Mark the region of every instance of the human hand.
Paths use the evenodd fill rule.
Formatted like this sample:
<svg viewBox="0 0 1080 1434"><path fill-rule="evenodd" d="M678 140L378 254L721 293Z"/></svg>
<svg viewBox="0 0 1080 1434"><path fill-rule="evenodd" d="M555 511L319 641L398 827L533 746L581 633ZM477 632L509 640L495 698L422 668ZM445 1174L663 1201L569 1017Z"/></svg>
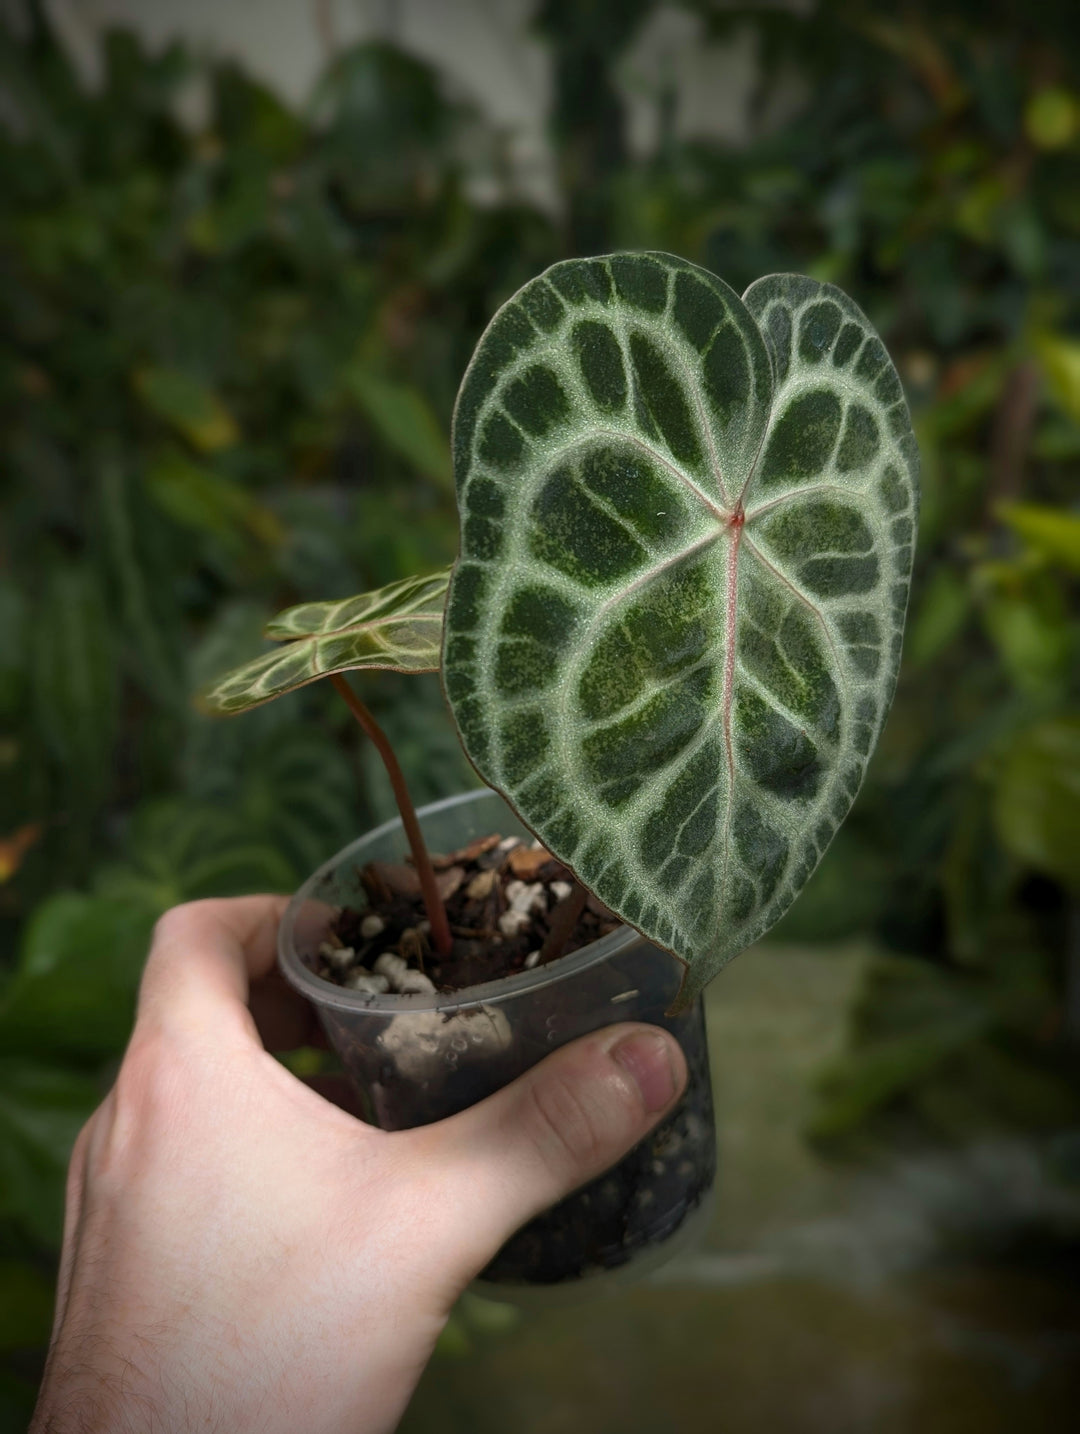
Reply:
<svg viewBox="0 0 1080 1434"><path fill-rule="evenodd" d="M517 1081L478 1105L435 1125L390 1134L365 1125L291 1075L267 1050L303 1042L311 1008L277 1003L271 974L282 897L202 901L173 909L159 922L143 978L135 1028L113 1089L81 1133L72 1155L54 1337L31 1434L115 1434L128 1430L373 1434L395 1428L456 1298L516 1228L620 1159L671 1108L686 1082L683 1054L671 1036L648 1026L612 1026L562 1048Z"/></svg>

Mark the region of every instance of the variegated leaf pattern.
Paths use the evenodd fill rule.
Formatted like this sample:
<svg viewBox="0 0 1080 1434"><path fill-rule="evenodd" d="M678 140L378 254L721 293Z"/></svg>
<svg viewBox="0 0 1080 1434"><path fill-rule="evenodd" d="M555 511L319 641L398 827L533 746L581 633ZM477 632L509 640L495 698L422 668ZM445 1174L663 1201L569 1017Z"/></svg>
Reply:
<svg viewBox="0 0 1080 1434"><path fill-rule="evenodd" d="M899 660L917 514L917 452L899 379L878 336L853 302L833 286L789 274L761 279L742 298L712 275L672 256L653 253L562 262L528 284L497 313L476 351L457 402L453 440L462 532L447 608L443 666L446 691L470 759L564 863L626 921L689 964L683 1001L779 918L806 882L854 798L891 701Z"/></svg>
<svg viewBox="0 0 1080 1434"><path fill-rule="evenodd" d="M370 593L334 602L307 603L285 610L267 625L266 635L287 644L227 673L200 697L205 710L224 715L242 712L331 674L356 669L387 669L410 673L431 672L439 668L443 612L449 576L448 570L427 577L407 579Z"/></svg>

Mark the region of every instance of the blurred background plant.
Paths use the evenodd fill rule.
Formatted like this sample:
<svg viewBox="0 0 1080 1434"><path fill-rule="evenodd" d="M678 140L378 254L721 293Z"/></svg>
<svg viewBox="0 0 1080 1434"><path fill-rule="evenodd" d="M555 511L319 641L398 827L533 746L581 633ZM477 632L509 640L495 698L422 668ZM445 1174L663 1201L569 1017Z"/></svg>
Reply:
<svg viewBox="0 0 1080 1434"><path fill-rule="evenodd" d="M751 43L756 85L745 144L680 138L678 74L655 92L655 142L647 154L628 144L620 61L659 5L650 0L542 0L532 22L551 52L558 205L526 201L484 111L460 100L436 68L384 40L337 50L305 108L292 107L235 63L194 58L179 42L152 54L127 30L105 34L101 84L81 80L39 3L26 4L0 38L0 377L5 514L0 549L0 1286L0 1409L26 1409L47 1335L67 1149L122 1051L150 927L166 906L198 896L290 887L390 804L379 774L322 688L308 689L235 725L200 718L189 699L202 680L255 651L264 619L290 602L346 595L449 562L456 540L447 437L456 386L482 326L513 289L558 257L619 247L662 247L703 263L740 289L760 274L790 268L840 283L881 328L908 387L924 461L924 505L909 637L897 704L855 812L778 938L833 943L861 931L874 937L844 1056L822 1075L811 1135L833 1154L1029 1131L1050 1140L1060 1179L1080 1180L1080 508L1080 87L1070 5L939 0L898 10L831 0L792 9L686 3L709 38ZM382 679L370 690L421 801L473 782L431 679ZM205 123L182 122L176 98L196 71L209 87Z"/></svg>

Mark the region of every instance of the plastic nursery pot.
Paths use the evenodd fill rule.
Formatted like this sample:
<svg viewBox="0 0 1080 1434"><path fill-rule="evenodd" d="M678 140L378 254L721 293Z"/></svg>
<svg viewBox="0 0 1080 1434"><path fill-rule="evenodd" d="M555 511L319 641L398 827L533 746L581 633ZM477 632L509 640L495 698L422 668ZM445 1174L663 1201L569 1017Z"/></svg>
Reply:
<svg viewBox="0 0 1080 1434"><path fill-rule="evenodd" d="M441 1119L477 1102L523 1073L557 1047L589 1032L627 1019L662 1025L677 1037L686 1055L690 1080L683 1100L670 1117L610 1171L525 1226L503 1247L481 1276L484 1294L518 1300L541 1287L596 1288L603 1274L642 1275L683 1246L706 1221L715 1174L715 1131L702 1002L677 1018L664 1015L678 988L681 968L675 960L626 927L542 967L447 995L367 995L342 988L314 974L314 959L340 907L361 911L368 905L359 870L371 860L401 861L406 848L400 820L393 820L352 843L318 870L293 898L280 927L278 956L286 979L316 1005L329 1039L359 1090L366 1120L387 1130L404 1129ZM418 813L431 852L449 852L489 833L532 837L497 793L480 789L430 805Z"/></svg>

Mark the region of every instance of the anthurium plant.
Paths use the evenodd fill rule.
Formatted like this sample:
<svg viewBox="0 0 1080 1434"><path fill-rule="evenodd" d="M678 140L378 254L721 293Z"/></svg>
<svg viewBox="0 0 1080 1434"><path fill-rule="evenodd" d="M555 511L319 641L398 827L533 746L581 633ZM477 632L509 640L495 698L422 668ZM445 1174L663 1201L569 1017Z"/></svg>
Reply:
<svg viewBox="0 0 1080 1434"><path fill-rule="evenodd" d="M438 670L467 757L556 858L620 918L686 964L681 1004L782 915L804 886L853 802L889 709L897 676L917 520L918 455L902 387L882 342L858 307L836 287L797 275L768 275L741 296L707 271L664 253L627 253L559 263L526 285L498 311L478 345L459 392L452 441L462 540L454 569L342 602L306 604L280 615L267 632L286 644L225 677L204 698L211 710L234 713L328 675L383 751L385 740L342 674L353 669ZM438 898L392 752L388 761L438 944Z"/></svg>

